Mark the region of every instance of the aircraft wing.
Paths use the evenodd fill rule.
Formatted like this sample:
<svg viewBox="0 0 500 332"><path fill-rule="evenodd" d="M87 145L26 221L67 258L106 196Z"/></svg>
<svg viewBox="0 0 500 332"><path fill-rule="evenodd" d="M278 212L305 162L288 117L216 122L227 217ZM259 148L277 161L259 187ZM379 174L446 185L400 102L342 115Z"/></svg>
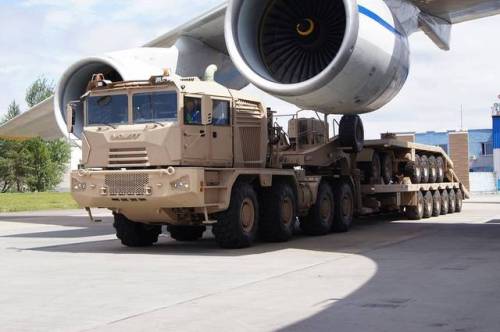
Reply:
<svg viewBox="0 0 500 332"><path fill-rule="evenodd" d="M64 137L65 135L60 129L54 115L54 107L53 96L34 106L29 110L23 113L17 117L0 126L0 138L5 139L21 140L38 136L47 139L54 139Z"/></svg>
<svg viewBox="0 0 500 332"><path fill-rule="evenodd" d="M409 0L424 13L440 18L452 24L460 23L466 21L482 18L500 13L500 0Z"/></svg>
<svg viewBox="0 0 500 332"><path fill-rule="evenodd" d="M185 24L180 26L169 32L144 45L144 47L170 47L174 45L180 37L187 36L201 41L216 50L223 53L227 53L224 36L224 22L227 3L224 3Z"/></svg>
<svg viewBox="0 0 500 332"><path fill-rule="evenodd" d="M411 34L417 30L423 30L440 48L449 49L449 30L447 26L454 24L500 14L500 0L384 0L404 22L412 21L413 27L408 27L407 32ZM224 37L224 18L228 2L224 2L216 8L169 32L144 45L146 47L172 47L180 36L188 36L199 40L220 52L227 53Z"/></svg>

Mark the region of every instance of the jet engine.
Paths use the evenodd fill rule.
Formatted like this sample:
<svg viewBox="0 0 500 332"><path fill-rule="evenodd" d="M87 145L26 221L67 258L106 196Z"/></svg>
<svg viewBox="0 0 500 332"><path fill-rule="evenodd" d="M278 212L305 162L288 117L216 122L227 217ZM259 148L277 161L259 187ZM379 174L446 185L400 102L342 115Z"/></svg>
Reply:
<svg viewBox="0 0 500 332"><path fill-rule="evenodd" d="M409 68L409 56L408 39L398 21L383 0L310 0L306 1L284 0L230 0L226 14L225 37L229 53L236 67L248 80L266 92L305 109L312 109L334 114L358 114L373 111L385 105L400 91L406 80Z"/></svg>
<svg viewBox="0 0 500 332"><path fill-rule="evenodd" d="M115 52L83 59L74 64L65 71L57 85L54 101L54 110L58 126L64 134L66 126L66 107L69 102L79 99L86 91L93 74L103 73L106 80L115 81L148 80L151 76L162 75L167 68L173 73L183 76L202 76L209 65L214 64L219 68L215 76L215 80L229 88L240 89L249 83L240 75L228 56L216 51L197 40L187 37L180 37L172 48L138 48ZM75 114L74 136L80 138L83 128L83 110L79 110L80 114Z"/></svg>

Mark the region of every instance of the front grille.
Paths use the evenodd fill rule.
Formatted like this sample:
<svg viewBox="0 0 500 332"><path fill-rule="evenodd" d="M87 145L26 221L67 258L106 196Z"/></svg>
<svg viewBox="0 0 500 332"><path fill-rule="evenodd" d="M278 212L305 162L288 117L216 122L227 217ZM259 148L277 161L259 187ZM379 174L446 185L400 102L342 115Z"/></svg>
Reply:
<svg viewBox="0 0 500 332"><path fill-rule="evenodd" d="M112 196L146 196L146 188L149 184L149 177L147 174L135 173L137 174L131 173L133 174L109 174L105 175L105 184L108 189L109 194Z"/></svg>
<svg viewBox="0 0 500 332"><path fill-rule="evenodd" d="M108 161L109 167L142 167L149 166L149 160L147 150L146 148L117 148L109 150Z"/></svg>

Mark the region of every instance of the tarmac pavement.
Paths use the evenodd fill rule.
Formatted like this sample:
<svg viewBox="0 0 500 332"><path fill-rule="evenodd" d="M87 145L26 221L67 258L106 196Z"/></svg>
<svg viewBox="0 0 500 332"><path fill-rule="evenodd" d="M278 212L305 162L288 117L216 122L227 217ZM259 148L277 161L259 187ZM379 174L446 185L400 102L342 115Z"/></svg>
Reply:
<svg viewBox="0 0 500 332"><path fill-rule="evenodd" d="M417 222L405 220L398 216L371 217L358 220L350 233L318 237L298 236L290 242L282 244L257 243L253 248L238 250L222 250L217 247L209 230L203 240L195 243L179 243L164 234L155 247L142 249L125 248L115 238L110 213L96 210L96 215L104 220L100 223L90 223L84 211L70 211L0 214L0 331L216 331L323 331L348 332L409 331L500 332L500 196L478 196L464 204L464 212Z"/></svg>

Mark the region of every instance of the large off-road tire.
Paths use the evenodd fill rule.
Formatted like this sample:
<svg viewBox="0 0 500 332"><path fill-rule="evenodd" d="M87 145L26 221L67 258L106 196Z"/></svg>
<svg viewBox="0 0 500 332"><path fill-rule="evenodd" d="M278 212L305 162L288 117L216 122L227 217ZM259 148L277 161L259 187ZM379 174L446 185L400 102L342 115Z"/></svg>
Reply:
<svg viewBox="0 0 500 332"><path fill-rule="evenodd" d="M340 233L341 232L347 232L351 225L353 220L355 207L353 190L350 184L344 181L340 181L336 186L334 190L334 220L332 226L332 231Z"/></svg>
<svg viewBox="0 0 500 332"><path fill-rule="evenodd" d="M116 235L118 239L120 239L122 244L129 247L145 247L150 246L157 242L158 238L161 233L161 226L156 226L133 222L124 216L125 215L114 213L114 221L113 225L116 231Z"/></svg>
<svg viewBox="0 0 500 332"><path fill-rule="evenodd" d="M437 217L441 215L441 202L442 204L441 196L439 190L436 190L433 195L433 211L432 215L433 217Z"/></svg>
<svg viewBox="0 0 500 332"><path fill-rule="evenodd" d="M259 206L257 196L253 187L249 183L239 182L234 185L232 191L229 209L220 215L217 222L213 227L213 232L217 243L221 248L236 249L243 248L251 246L254 242L257 236L259 220Z"/></svg>
<svg viewBox="0 0 500 332"><path fill-rule="evenodd" d="M390 154L383 154L381 164L381 173L383 181L385 184L389 184L392 182L393 176L393 156Z"/></svg>
<svg viewBox="0 0 500 332"><path fill-rule="evenodd" d="M427 191L424 196L424 209L423 218L426 219L431 218L433 214L433 196L431 192L429 191Z"/></svg>
<svg viewBox="0 0 500 332"><path fill-rule="evenodd" d="M455 212L459 213L462 212L463 206L463 201L464 197L463 193L461 189L457 189L455 195L456 197L456 201Z"/></svg>
<svg viewBox="0 0 500 332"><path fill-rule="evenodd" d="M309 211L308 215L300 220L300 227L305 234L317 236L329 234L332 229L335 215L335 196L331 185L327 182L322 182L319 187L316 201Z"/></svg>
<svg viewBox="0 0 500 332"><path fill-rule="evenodd" d="M449 210L449 199L447 190L443 190L441 193L441 215L445 215L448 214Z"/></svg>
<svg viewBox="0 0 500 332"><path fill-rule="evenodd" d="M263 191L261 197L261 215L259 229L260 238L266 241L277 242L284 242L290 240L293 236L297 212L297 198L295 192L290 184L285 181L280 180L276 180L272 187Z"/></svg>
<svg viewBox="0 0 500 332"><path fill-rule="evenodd" d="M177 241L183 242L187 242L196 241L202 238L203 234L206 230L206 226L189 226L171 225L167 227L167 231L170 233L171 237Z"/></svg>
<svg viewBox="0 0 500 332"><path fill-rule="evenodd" d="M381 161L379 153L375 151L372 156L372 161L370 162L364 162L360 164L360 168L361 167L364 174L365 182L368 184L380 184L381 180Z"/></svg>
<svg viewBox="0 0 500 332"><path fill-rule="evenodd" d="M443 183L445 178L444 163L444 159L440 156L436 158L436 162L437 178L436 182L439 183Z"/></svg>
<svg viewBox="0 0 500 332"><path fill-rule="evenodd" d="M424 197L421 191L420 190L417 194L417 205L415 206L407 206L406 209L406 215L408 219L413 220L420 220L423 218L424 212Z"/></svg>
<svg viewBox="0 0 500 332"><path fill-rule="evenodd" d="M420 157L421 172L422 171L421 183L429 183L429 175L430 177L429 164L428 157L424 155Z"/></svg>
<svg viewBox="0 0 500 332"><path fill-rule="evenodd" d="M456 212L456 198L455 191L452 189L451 188L448 192L449 203L448 212L449 213L451 214Z"/></svg>
<svg viewBox="0 0 500 332"><path fill-rule="evenodd" d="M404 172L405 176L409 177L413 185L414 184L419 184L421 181L421 176L422 176L419 156L415 156L415 161L410 161L406 163Z"/></svg>
<svg viewBox="0 0 500 332"><path fill-rule="evenodd" d="M429 183L436 183L438 177L437 170L437 162L435 157L434 156L430 156L428 159L429 167Z"/></svg>
<svg viewBox="0 0 500 332"><path fill-rule="evenodd" d="M340 143L342 147L348 147L352 149L352 152L357 153L363 149L364 145L364 129L363 124L361 118L357 115L344 115L341 119L339 127L339 135Z"/></svg>

